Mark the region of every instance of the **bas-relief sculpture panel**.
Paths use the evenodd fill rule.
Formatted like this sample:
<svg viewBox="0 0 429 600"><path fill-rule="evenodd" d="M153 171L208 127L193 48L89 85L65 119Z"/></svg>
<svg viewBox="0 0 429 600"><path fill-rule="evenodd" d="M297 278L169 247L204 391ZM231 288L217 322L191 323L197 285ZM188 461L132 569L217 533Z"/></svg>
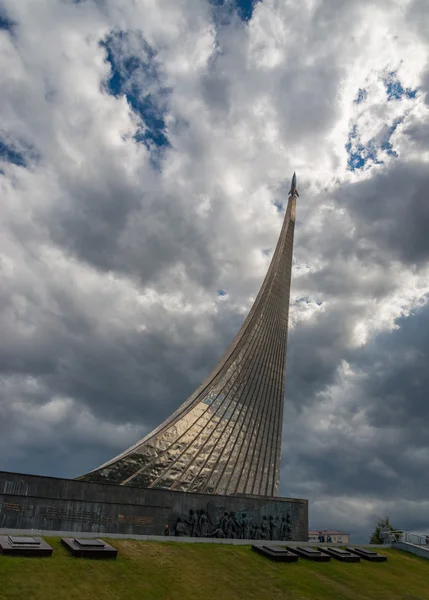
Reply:
<svg viewBox="0 0 429 600"><path fill-rule="evenodd" d="M167 535L198 537L210 537L231 539L256 540L293 540L293 527L292 518L289 512L280 516L267 515L260 516L258 511L247 511L233 512L224 511L220 515L213 512L209 504L207 509L190 509L188 515L178 515L173 531L167 524L162 534Z"/></svg>
<svg viewBox="0 0 429 600"><path fill-rule="evenodd" d="M265 540L306 540L308 527L307 515L308 505L306 500L237 496L215 496L139 488L131 488L25 475L0 473L0 528L53 530L64 531L158 535ZM18 477L26 485L22 486L13 485Z"/></svg>

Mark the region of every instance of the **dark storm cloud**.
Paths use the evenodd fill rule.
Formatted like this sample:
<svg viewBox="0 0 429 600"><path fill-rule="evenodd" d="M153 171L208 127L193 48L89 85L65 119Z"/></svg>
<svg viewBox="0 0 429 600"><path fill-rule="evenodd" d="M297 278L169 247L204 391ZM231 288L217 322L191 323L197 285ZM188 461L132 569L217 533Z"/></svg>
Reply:
<svg viewBox="0 0 429 600"><path fill-rule="evenodd" d="M411 0L411 1L406 8L405 17L409 26L413 27L425 42L427 42L429 35L429 19L425 0Z"/></svg>
<svg viewBox="0 0 429 600"><path fill-rule="evenodd" d="M241 315L227 314L225 318L220 314L214 315L206 324L210 333L208 339L196 334L200 319L190 314L179 318L169 315L161 305L153 307L143 331L138 331L129 324L104 323L96 317L99 308L96 297L93 307L89 296L86 300L88 304L79 303L78 295L71 297L54 288L50 295L51 302L55 300L56 308L55 312L40 304L41 298L30 292L25 294L20 290L21 302L9 305L9 310L4 312L2 343L0 347L0 371L5 377L24 375L38 378L42 386L30 394L29 402L42 405L50 397L56 394L72 398L83 404L89 403L94 415L114 422L147 421L152 427L164 418L188 396L216 363L224 350L225 340L229 343L242 321ZM21 326L17 328L13 314L21 313Z"/></svg>
<svg viewBox="0 0 429 600"><path fill-rule="evenodd" d="M335 381L340 356L344 356L345 351L349 345L347 315L338 305L337 310L325 313L321 311L310 321L301 322L288 335L287 380L287 397L298 412L315 402L317 394Z"/></svg>
<svg viewBox="0 0 429 600"><path fill-rule="evenodd" d="M206 102L212 106L215 112L217 112L223 119L227 115L230 107L231 100L229 91L230 87L230 84L227 78L216 73L214 74L211 73L201 79L202 94Z"/></svg>
<svg viewBox="0 0 429 600"><path fill-rule="evenodd" d="M429 378L427 370L427 357L429 353L429 306L425 305L410 316L397 319L397 329L390 333L380 334L366 347L356 351L350 357L350 365L359 379L359 385L348 390L349 413L348 422L353 425L353 420L363 419L368 430L367 436L360 440L350 438L350 431L333 427L329 435L322 434L323 445L319 447L317 460L311 450L311 440L307 452L303 448L300 463L308 477L319 478L326 485L322 492L341 494L344 489L355 495L373 494L379 498L389 499L400 491L402 499L425 498L429 492L429 484L422 474L422 466L428 453L429 437L427 431L429 412L427 401Z"/></svg>
<svg viewBox="0 0 429 600"><path fill-rule="evenodd" d="M218 269L208 250L211 233L211 225L192 220L192 214L187 214L191 207L183 204L178 196L150 196L150 192L139 199L137 190L130 190L124 181L122 186L116 182L109 189L103 186L100 190L80 190L80 197L73 196L73 210L54 215L52 230L55 241L69 249L81 259L105 271L125 272L138 277L147 284L156 279L161 271L182 264L190 277L208 287L215 284ZM132 206L135 200L140 206ZM170 235L174 228L174 236Z"/></svg>
<svg viewBox="0 0 429 600"><path fill-rule="evenodd" d="M392 259L396 259L408 264L424 264L429 257L429 238L427 234L429 226L429 206L425 199L429 197L429 176L427 165L423 163L397 161L385 170L379 172L369 180L352 184L341 191L341 196L338 200L339 204L345 203L357 228L356 235L358 243L368 240L382 250L386 251Z"/></svg>
<svg viewBox="0 0 429 600"><path fill-rule="evenodd" d="M103 344L104 340L89 332L84 340L74 348L69 348L61 357L61 371L45 380L51 389L85 403L90 400L91 409L95 416L114 422L140 422L153 428L168 416L198 386L222 355L224 338L228 338L223 321L220 328L216 322L210 324L212 333L209 345L192 334L199 321L192 318L164 321L164 328L140 333L125 330L111 338L108 345ZM174 344L173 339L179 340Z"/></svg>
<svg viewBox="0 0 429 600"><path fill-rule="evenodd" d="M336 66L330 66L326 64L325 57L321 58L314 64L310 66L303 65L297 56L297 62L291 56L283 77L278 83L278 90L275 96L279 102L278 106L280 114L283 113L283 123L285 135L294 137L296 139L310 135L319 136L330 130L335 119L337 90L341 72ZM291 101L291 110L282 111L280 107ZM316 88L318 93L313 93Z"/></svg>
<svg viewBox="0 0 429 600"><path fill-rule="evenodd" d="M355 364L365 375L362 385L362 393L367 399L366 414L369 424L378 428L396 426L403 430L407 438L401 440L403 447L409 448L415 445L428 445L429 439L426 424L429 418L429 407L427 401L427 392L429 388L429 376L427 368L427 358L429 354L429 304L417 309L412 315L398 319L396 324L398 328L390 333L380 335L355 357Z"/></svg>

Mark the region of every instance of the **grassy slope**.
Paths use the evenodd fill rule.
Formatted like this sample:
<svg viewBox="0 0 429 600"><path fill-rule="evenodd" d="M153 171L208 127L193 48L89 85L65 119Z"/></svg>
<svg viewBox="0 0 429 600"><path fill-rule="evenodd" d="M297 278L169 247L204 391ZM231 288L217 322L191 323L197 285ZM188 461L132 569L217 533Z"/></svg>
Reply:
<svg viewBox="0 0 429 600"><path fill-rule="evenodd" d="M330 563L319 564L301 560L294 564L273 563L253 552L247 547L225 545L162 543L116 540L110 542L120 550L116 561L95 561L72 558L61 545L59 539L45 538L54 548L53 557L40 559L0 556L0 600L7 600L28 598L32 600L87 600L97 598L101 600L125 599L130 600L193 600L197 599L212 600L273 600L277 599L310 600L328 599L429 600L429 561L400 551L390 549L383 551L388 557L387 563L370 563L362 560L359 564L344 564L332 559Z"/></svg>

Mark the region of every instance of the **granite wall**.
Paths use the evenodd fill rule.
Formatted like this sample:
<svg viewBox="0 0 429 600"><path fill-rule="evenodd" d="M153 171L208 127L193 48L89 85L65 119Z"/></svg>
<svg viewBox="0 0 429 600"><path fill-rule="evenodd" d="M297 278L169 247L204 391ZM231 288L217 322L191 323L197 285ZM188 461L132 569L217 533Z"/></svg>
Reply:
<svg viewBox="0 0 429 600"><path fill-rule="evenodd" d="M212 495L84 482L80 481L14 473L0 472L0 528L56 530L75 532L83 531L90 532L126 534L159 535L163 533L167 524L171 535L189 535L201 537L290 540L308 541L308 500L300 499L238 495L234 496Z"/></svg>

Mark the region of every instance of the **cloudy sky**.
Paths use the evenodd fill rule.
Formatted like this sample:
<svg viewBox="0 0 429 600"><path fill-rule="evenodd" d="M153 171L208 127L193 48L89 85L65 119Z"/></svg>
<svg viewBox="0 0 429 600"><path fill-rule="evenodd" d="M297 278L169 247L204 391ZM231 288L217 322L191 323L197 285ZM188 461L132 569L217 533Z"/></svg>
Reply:
<svg viewBox="0 0 429 600"><path fill-rule="evenodd" d="M378 517L389 515L394 525L416 531L429 530L429 402L429 265L429 16L426 0L265 0L254 4L248 0L0 0L0 469L73 478L99 465L135 442L166 418L208 374L238 330L258 291L278 237L292 172L297 172L300 193L295 242L285 407L281 495L310 499L310 526L346 529L356 541L365 541Z"/></svg>

